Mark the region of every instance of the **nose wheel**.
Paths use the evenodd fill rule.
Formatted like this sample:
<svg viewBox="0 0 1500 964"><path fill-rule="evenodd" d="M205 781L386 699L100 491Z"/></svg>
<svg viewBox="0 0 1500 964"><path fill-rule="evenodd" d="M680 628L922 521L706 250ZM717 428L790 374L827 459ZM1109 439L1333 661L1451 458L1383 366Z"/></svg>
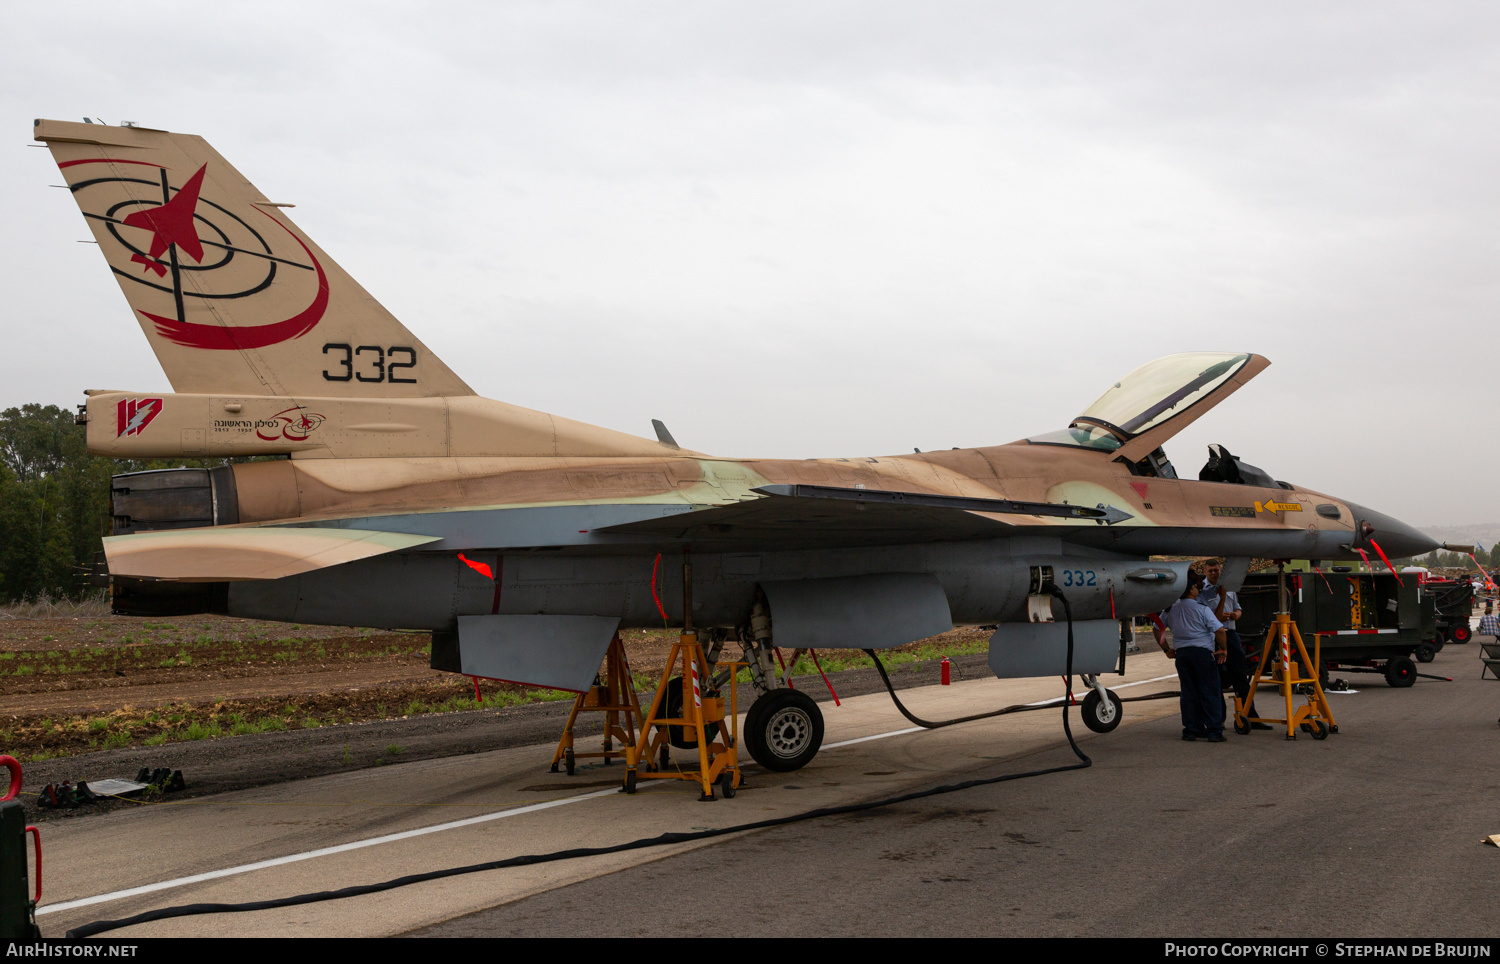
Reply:
<svg viewBox="0 0 1500 964"><path fill-rule="evenodd" d="M1086 726L1094 732L1109 733L1118 726L1123 715L1123 706L1118 696L1109 690L1091 689L1081 703L1081 715Z"/></svg>

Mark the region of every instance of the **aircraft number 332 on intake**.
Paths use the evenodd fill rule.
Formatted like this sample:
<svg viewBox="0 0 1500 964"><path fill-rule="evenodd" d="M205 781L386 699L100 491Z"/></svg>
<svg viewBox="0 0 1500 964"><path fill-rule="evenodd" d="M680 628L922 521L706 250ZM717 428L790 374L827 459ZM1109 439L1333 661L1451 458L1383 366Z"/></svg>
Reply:
<svg viewBox="0 0 1500 964"><path fill-rule="evenodd" d="M397 373L413 369L416 363L415 348L403 346L382 347L369 345L354 346L344 343L329 343L322 346L323 355L332 355L336 368L332 371L325 369L322 373L325 380L341 382L356 381L366 383L398 383L415 384L417 379L413 377L402 377Z"/></svg>
<svg viewBox="0 0 1500 964"><path fill-rule="evenodd" d="M1096 585L1097 573L1092 570L1066 570L1062 570L1062 586L1067 587L1091 587Z"/></svg>

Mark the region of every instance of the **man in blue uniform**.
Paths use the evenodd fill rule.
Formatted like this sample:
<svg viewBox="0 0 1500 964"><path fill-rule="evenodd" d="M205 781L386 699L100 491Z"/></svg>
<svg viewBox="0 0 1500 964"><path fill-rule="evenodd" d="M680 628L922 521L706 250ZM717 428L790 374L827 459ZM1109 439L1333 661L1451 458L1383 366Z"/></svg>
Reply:
<svg viewBox="0 0 1500 964"><path fill-rule="evenodd" d="M1225 630L1226 642L1226 657L1224 668L1236 695L1242 703L1247 698L1249 690L1248 660L1242 641L1236 629L1236 621L1242 614L1236 592L1220 588L1219 584L1222 577L1222 564L1214 559L1205 565L1206 578L1196 602L1213 611ZM1251 729L1271 729L1270 725L1263 723L1251 723ZM1246 713L1250 717L1257 717L1258 713L1252 704Z"/></svg>
<svg viewBox="0 0 1500 964"><path fill-rule="evenodd" d="M1208 608L1198 603L1202 577L1190 573L1187 590L1161 617L1172 632L1172 643L1169 647L1158 630L1158 642L1167 654L1175 660L1180 687L1180 703L1183 726L1182 739L1188 742L1206 738L1210 742L1224 742L1223 729L1225 713L1218 668L1226 659L1226 635L1222 624Z"/></svg>

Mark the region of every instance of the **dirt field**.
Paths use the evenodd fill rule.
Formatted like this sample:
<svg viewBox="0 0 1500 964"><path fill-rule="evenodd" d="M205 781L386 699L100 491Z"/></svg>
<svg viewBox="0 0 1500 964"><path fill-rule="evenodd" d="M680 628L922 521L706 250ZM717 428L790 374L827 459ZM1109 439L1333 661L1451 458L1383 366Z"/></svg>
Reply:
<svg viewBox="0 0 1500 964"><path fill-rule="evenodd" d="M29 763L62 756L247 734L318 729L322 727L573 699L572 694L480 680L481 703L469 678L429 669L429 634L310 626L205 616L148 619L102 616L0 620L0 750ZM622 636L640 689L653 691L673 639L667 633L632 630ZM960 630L891 653L890 664L982 650L988 632ZM829 651L819 651L824 668L833 673L869 662L857 651ZM817 671L805 658L794 672L811 674Z"/></svg>

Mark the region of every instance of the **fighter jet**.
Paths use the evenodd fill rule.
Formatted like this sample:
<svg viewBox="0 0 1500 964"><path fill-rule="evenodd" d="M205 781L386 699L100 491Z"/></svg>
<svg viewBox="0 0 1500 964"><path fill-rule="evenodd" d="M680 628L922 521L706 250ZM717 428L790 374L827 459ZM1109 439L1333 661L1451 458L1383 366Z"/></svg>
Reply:
<svg viewBox="0 0 1500 964"><path fill-rule="evenodd" d="M999 677L1063 674L1067 633L1047 587L1067 596L1076 643L1073 667L1109 707L1099 676L1122 660L1129 617L1161 610L1182 593L1188 563L1153 561L1152 556L1226 555L1242 574L1249 557L1343 559L1420 555L1437 543L1378 511L1276 479L1216 445L1197 478L1181 478L1162 446L1265 368L1268 360L1251 352L1194 352L1150 360L1111 385L1067 426L1002 445L927 453L799 460L717 457L682 448L661 423L651 440L480 397L201 138L157 130L37 120L34 137L48 146L175 392L89 391L81 412L91 453L118 458L281 456L209 470L181 469L115 476L112 493L113 534L104 541L116 613L150 615L208 612L271 620L433 631L432 666L456 673L586 691L618 630L684 622L682 564L692 560L691 623L710 636L712 660L733 640L751 669L757 706L776 705L782 737L746 732L750 752L769 769L794 770L816 755L823 730L817 704L778 681L770 654L777 648L891 648L965 625L996 625L988 662Z"/></svg>

